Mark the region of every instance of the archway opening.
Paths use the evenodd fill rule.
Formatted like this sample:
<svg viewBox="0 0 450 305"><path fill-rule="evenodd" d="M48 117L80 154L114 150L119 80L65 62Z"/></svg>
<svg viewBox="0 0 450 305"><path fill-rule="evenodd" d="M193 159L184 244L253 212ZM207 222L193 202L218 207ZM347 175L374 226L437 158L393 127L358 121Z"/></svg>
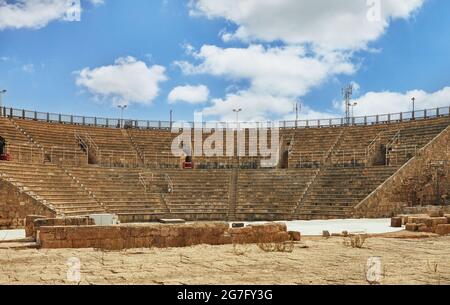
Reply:
<svg viewBox="0 0 450 305"><path fill-rule="evenodd" d="M6 154L6 140L2 137L0 137L0 155L2 155Z"/></svg>

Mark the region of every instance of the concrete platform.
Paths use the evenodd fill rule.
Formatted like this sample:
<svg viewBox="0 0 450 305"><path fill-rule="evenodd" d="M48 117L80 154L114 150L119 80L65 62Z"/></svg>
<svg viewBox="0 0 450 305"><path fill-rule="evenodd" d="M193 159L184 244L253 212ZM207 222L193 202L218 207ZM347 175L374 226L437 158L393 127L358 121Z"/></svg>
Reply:
<svg viewBox="0 0 450 305"><path fill-rule="evenodd" d="M350 233L359 233L378 234L396 232L402 231L405 228L394 228L390 227L391 223L391 219L343 219L341 220L324 220L302 221L293 221L279 222L286 224L289 231L300 231L303 236L321 236L324 230L329 231L331 234L336 233L341 233L346 230ZM255 223L265 223L263 222L252 222ZM253 223L247 222L245 224L251 224Z"/></svg>
<svg viewBox="0 0 450 305"><path fill-rule="evenodd" d="M0 231L0 241L5 241L22 239L25 238L25 230L2 230L4 231Z"/></svg>

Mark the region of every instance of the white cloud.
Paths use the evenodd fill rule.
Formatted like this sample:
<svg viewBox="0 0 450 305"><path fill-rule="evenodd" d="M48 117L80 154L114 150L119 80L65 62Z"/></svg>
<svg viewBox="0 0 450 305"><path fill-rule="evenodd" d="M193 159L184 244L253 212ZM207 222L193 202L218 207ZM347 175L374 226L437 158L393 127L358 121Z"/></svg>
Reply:
<svg viewBox="0 0 450 305"><path fill-rule="evenodd" d="M198 104L203 103L207 101L209 97L209 90L205 85L193 86L187 85L185 86L180 86L176 87L170 92L168 97L169 103L186 102L192 104Z"/></svg>
<svg viewBox="0 0 450 305"><path fill-rule="evenodd" d="M266 48L260 45L252 45L247 48L221 48L205 44L198 53L194 53L195 58L202 61L197 67L187 62L181 62L177 63L186 74L193 74L204 73L236 80L250 80L252 91L276 95L295 96L306 94L311 88L320 84L331 75L344 73L349 75L355 71L355 67L350 63L345 55L333 52L321 55L307 56L304 48L300 47L290 46L275 48Z"/></svg>
<svg viewBox="0 0 450 305"><path fill-rule="evenodd" d="M324 52L311 55L303 47L297 46L271 47L264 47L260 45L251 45L246 48L220 48L216 46L205 45L197 52L189 48L189 55L201 63L197 65L184 61L175 63L182 69L185 74L208 74L229 79L233 81L248 81L249 87L229 92L225 98L212 100L213 105L205 109L205 114L219 116L223 119L228 117L233 108L238 107L251 109L252 113L247 119L270 117L271 115L282 116L289 112L296 97L305 95L313 88L319 86L333 75L342 74L353 74L357 68L348 60L349 55L342 52Z"/></svg>
<svg viewBox="0 0 450 305"><path fill-rule="evenodd" d="M202 110L205 116L213 116L222 121L235 121L235 114L232 109L242 109L239 115L239 121L247 121L262 122L271 117L281 120L291 121L295 121L294 105L298 101L294 98L283 96L276 96L268 94L261 94L247 90L243 90L235 93L228 93L224 99L213 99L211 105ZM299 114L299 120L326 119L341 117L334 111L327 111L323 112L317 111L305 105L303 105Z"/></svg>
<svg viewBox="0 0 450 305"><path fill-rule="evenodd" d="M0 0L0 30L11 28L12 29L20 29L24 28L39 29L44 27L49 23L57 20L78 21L82 10L80 2L75 2L75 6L73 0L18 0L13 2L4 0ZM105 0L89 0L89 2L96 6L103 4ZM76 19L72 19L75 15Z"/></svg>
<svg viewBox="0 0 450 305"><path fill-rule="evenodd" d="M402 112L407 112L412 110L412 97L416 97L416 110L429 109L439 107L447 107L450 99L450 87L446 87L438 91L431 93L426 92L422 90L413 90L403 93L386 91L384 92L369 92L353 101L359 103L354 109L355 116L359 116L379 114L395 113ZM338 108L340 111L344 111L345 103L341 101Z"/></svg>
<svg viewBox="0 0 450 305"><path fill-rule="evenodd" d="M279 117L282 117L292 111L293 99L286 97L275 96L268 94L262 94L255 92L245 90L234 93L227 94L224 99L213 99L212 104L203 110L203 115L217 117L223 121L235 121L235 113L233 113L233 109L241 108L243 110L239 115L239 119L243 121L263 121L268 118L268 114L274 114Z"/></svg>
<svg viewBox="0 0 450 305"><path fill-rule="evenodd" d="M350 75L356 72L359 66L353 57L354 51L363 50L370 52L376 52L368 45L382 36L393 20L400 19L408 20L423 4L425 0L313 0L226 0L222 1L210 0L190 0L190 15L195 16L205 16L209 18L223 18L234 23L233 27L223 30L220 34L225 42L236 39L248 44L247 48L222 48L205 44L198 52L189 45L185 46L186 54L193 57L193 62L181 61L175 62L187 75L203 73L225 78L232 81L236 88L226 92L226 97L212 100L212 105L204 109L205 114L218 116L222 119L233 119L232 109L237 107L245 109L242 115L243 119L255 119L276 118L293 119L292 104L300 97L304 96L330 79L344 74ZM305 105L301 115L303 119L336 117L340 106L328 111L318 112ZM359 84L353 82L355 94L359 93ZM266 44L275 42L282 46L276 47ZM242 84L247 82L248 86L244 89Z"/></svg>
<svg viewBox="0 0 450 305"><path fill-rule="evenodd" d="M129 56L117 59L113 65L98 67L93 69L85 68L80 71L76 72L77 77L76 84L87 89L98 98L111 98L114 104L131 103L138 103L148 105L158 96L160 83L166 81L165 68L162 66L156 65L149 67L143 62Z"/></svg>
<svg viewBox="0 0 450 305"><path fill-rule="evenodd" d="M388 27L390 22L395 19L408 19L415 11L421 7L425 0L332 0L317 0L313 1L307 0L225 0L221 1L213 0L190 0L190 13L195 16L202 15L211 18L224 18L235 23L238 27L235 32L225 32L221 37L226 41L233 39L239 39L245 41L261 41L270 42L280 40L288 44L299 44L310 43L320 48L333 49L357 49L366 48L368 43L377 39L383 34Z"/></svg>

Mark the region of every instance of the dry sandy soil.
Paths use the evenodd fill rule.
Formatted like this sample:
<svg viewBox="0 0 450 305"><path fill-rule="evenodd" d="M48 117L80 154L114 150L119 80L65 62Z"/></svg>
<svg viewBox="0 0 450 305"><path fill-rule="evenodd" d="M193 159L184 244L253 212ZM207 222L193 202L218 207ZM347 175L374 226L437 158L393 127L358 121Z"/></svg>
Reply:
<svg viewBox="0 0 450 305"><path fill-rule="evenodd" d="M67 284L68 259L75 257L81 261L81 284L367 284L364 270L369 257L378 256L382 258L383 284L450 284L450 237L435 237L420 239L414 238L404 239L380 237L374 237L367 240L363 249L356 249L346 246L340 236L328 239L318 238L308 238L295 245L292 253L266 253L256 245L234 246L199 246L187 248L129 250L120 252L103 252L91 249L83 250L63 250L7 249L13 244L0 244L0 284Z"/></svg>

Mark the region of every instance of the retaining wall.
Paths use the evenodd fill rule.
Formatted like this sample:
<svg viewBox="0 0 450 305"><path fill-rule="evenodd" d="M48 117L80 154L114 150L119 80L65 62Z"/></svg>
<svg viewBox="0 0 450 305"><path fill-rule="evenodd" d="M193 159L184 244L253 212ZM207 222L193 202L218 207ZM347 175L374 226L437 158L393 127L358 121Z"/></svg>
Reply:
<svg viewBox="0 0 450 305"><path fill-rule="evenodd" d="M202 244L215 245L221 245L235 243L257 243L284 242L290 239L286 225L273 223L264 225L249 226L244 228L229 228L229 224L224 222L213 222L209 223L173 224L139 224L112 226L66 226L40 227L38 234L38 242L42 248L95 248L109 250L117 250L135 248L148 248L185 247Z"/></svg>

